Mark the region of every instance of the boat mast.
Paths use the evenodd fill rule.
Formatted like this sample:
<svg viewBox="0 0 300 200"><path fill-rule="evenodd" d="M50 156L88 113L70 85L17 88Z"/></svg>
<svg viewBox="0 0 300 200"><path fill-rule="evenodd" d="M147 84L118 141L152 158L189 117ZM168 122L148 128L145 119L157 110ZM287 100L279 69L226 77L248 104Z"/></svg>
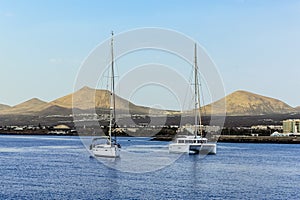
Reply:
<svg viewBox="0 0 300 200"><path fill-rule="evenodd" d="M195 138L198 134L199 131L202 138L202 129L201 124L202 126L201 120L200 103L199 85L198 80L198 72L197 55L197 45L195 42L194 51L194 69L195 89L194 87L195 93L195 132L194 130ZM198 128L199 125L199 130ZM199 120L198 118L199 116Z"/></svg>
<svg viewBox="0 0 300 200"><path fill-rule="evenodd" d="M112 32L111 49L112 65L112 88L113 104L113 127L115 131L116 125L116 111L115 106L116 108L115 93L115 82L114 77L115 79L114 66L114 59L113 38L114 34L112 30ZM115 143L116 141L116 133L114 133Z"/></svg>
<svg viewBox="0 0 300 200"><path fill-rule="evenodd" d="M115 89L114 72L114 60L113 43L113 38L114 34L112 30L111 35L111 69L111 90L110 105L112 105L112 112L110 107L110 122L109 131L110 145L112 141L112 128L115 128L115 118L116 114L115 107ZM116 141L116 135L114 135L115 139Z"/></svg>

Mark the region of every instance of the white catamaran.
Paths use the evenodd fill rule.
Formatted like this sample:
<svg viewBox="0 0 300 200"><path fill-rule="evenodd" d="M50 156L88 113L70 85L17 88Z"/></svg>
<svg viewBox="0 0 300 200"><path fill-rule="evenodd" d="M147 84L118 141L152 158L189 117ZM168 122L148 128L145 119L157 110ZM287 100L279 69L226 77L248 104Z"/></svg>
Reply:
<svg viewBox="0 0 300 200"><path fill-rule="evenodd" d="M114 62L113 41L113 33L112 31L111 46L111 59L112 57L111 64L111 85L110 106L111 104L110 113L109 132L109 136L106 137L94 138L91 145L91 150L94 155L94 156L101 157L109 157L113 158L120 157L120 150L121 146L117 142L116 134L114 134L114 139L112 139L112 134L114 131L116 127L116 122L115 118L116 114L115 107L116 107L115 98L115 92L114 71ZM103 139L105 139L104 143L100 143L97 141L103 141Z"/></svg>
<svg viewBox="0 0 300 200"><path fill-rule="evenodd" d="M195 54L194 63L194 78L195 106L195 115L194 134L192 135L181 136L176 138L173 142L169 144L169 152L172 153L186 153L195 154L199 153L204 154L216 154L216 143L209 143L207 138L203 137L202 132L203 134L201 121L200 102L199 86L198 79L198 75L197 54L197 48L195 43L194 54Z"/></svg>

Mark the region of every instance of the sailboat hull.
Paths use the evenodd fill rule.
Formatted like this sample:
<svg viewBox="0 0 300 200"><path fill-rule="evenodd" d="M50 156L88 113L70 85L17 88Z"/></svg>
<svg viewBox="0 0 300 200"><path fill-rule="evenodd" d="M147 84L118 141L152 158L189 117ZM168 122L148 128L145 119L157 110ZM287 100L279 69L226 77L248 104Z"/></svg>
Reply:
<svg viewBox="0 0 300 200"><path fill-rule="evenodd" d="M118 146L116 145L96 145L96 146L92 148L93 155L97 157L106 157L115 158L120 157L120 150Z"/></svg>
<svg viewBox="0 0 300 200"><path fill-rule="evenodd" d="M172 153L181 153L198 154L215 154L217 153L216 144L212 144L206 143L208 144L200 144L202 145L197 144L193 145L194 144L170 144L169 147L169 152Z"/></svg>

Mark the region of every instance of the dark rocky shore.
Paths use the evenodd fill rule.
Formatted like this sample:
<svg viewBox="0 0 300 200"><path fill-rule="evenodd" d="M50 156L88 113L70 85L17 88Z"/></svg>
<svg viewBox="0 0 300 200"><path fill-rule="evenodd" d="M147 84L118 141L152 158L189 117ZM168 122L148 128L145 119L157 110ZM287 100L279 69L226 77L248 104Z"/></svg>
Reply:
<svg viewBox="0 0 300 200"><path fill-rule="evenodd" d="M214 140L218 142L231 143L270 143L289 144L300 144L300 137L283 137L263 136L240 136L234 135L236 136L230 135L222 135L217 139ZM158 136L160 137L155 137L151 140L164 141L171 141L172 139L172 137L168 136Z"/></svg>
<svg viewBox="0 0 300 200"><path fill-rule="evenodd" d="M63 135L70 136L79 135L75 132L51 132L47 130L25 130L21 131L11 130L0 130L0 135Z"/></svg>
<svg viewBox="0 0 300 200"><path fill-rule="evenodd" d="M291 144L300 144L300 137L295 137L289 136L283 137L265 136L235 136L221 135L218 140L218 142L237 143L272 143Z"/></svg>

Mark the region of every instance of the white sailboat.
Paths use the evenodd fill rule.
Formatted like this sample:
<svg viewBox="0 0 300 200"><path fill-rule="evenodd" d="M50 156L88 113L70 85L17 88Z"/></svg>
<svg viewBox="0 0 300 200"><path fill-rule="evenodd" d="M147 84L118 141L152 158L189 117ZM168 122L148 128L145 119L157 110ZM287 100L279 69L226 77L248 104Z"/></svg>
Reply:
<svg viewBox="0 0 300 200"><path fill-rule="evenodd" d="M197 48L195 43L194 54L195 54L194 67L194 83L195 101L195 105L194 112L195 110L195 115L194 134L192 135L181 136L176 138L173 142L169 144L169 152L172 153L186 153L195 154L199 153L204 154L216 154L217 149L216 151L217 146L216 143L209 143L207 138L203 137L202 134L203 133L202 128L201 120L200 103L200 96L199 92L198 75L197 54Z"/></svg>
<svg viewBox="0 0 300 200"><path fill-rule="evenodd" d="M111 105L110 112L109 132L109 136L106 137L94 138L92 142L91 149L92 152L94 156L101 157L109 157L113 158L120 157L120 150L121 146L117 143L117 139L115 133L114 135L114 139L112 139L112 134L116 127L115 118L116 114L115 107L116 106L115 99L115 92L114 71L114 62L113 41L113 33L112 31L111 46L111 59L112 57L111 66L111 82L110 87L111 85L110 105ZM103 140L106 140L100 144L99 141L103 141Z"/></svg>

